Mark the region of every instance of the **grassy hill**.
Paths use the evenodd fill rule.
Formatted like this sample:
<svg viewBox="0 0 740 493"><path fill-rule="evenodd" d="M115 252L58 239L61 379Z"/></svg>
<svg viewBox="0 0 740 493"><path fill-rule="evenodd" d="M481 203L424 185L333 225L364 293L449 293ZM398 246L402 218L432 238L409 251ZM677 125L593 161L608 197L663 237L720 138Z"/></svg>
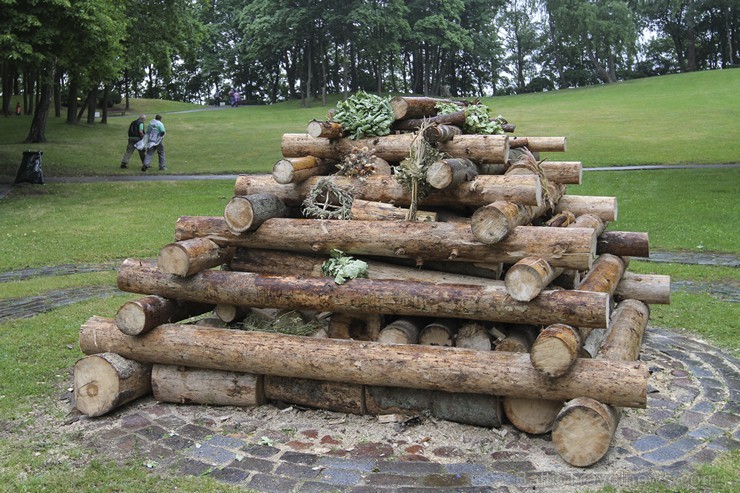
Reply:
<svg viewBox="0 0 740 493"><path fill-rule="evenodd" d="M567 136L569 151L550 158L582 161L586 167L643 164L723 163L740 161L740 90L740 68L642 79L615 84L534 94L489 98L484 100L494 115L501 114L517 126L516 135ZM49 143L31 145L22 143L30 127L30 116L0 118L0 179L12 182L25 149L42 150L44 172L48 176L95 175L118 175L138 172L137 168L122 171L118 168L126 143L126 130L130 121L143 111L150 118L158 112L163 114L168 133L166 144L170 172L181 174L268 172L280 154L280 139L283 133L304 132L308 120L325 118L326 112L336 101L336 95L328 108L315 101L311 108L302 108L297 101L273 105L218 109L183 103L135 99L127 116L110 116L108 125L67 125L62 118L50 117L46 134Z"/></svg>

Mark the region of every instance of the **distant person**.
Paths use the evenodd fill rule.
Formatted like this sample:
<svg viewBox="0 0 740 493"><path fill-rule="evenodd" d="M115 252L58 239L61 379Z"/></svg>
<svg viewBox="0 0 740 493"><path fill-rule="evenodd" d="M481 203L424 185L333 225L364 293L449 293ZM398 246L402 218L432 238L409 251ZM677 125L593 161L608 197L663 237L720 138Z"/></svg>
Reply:
<svg viewBox="0 0 740 493"><path fill-rule="evenodd" d="M21 110L21 106L19 102L17 102L15 110L15 114L18 116L21 116L22 111Z"/></svg>
<svg viewBox="0 0 740 493"><path fill-rule="evenodd" d="M235 102L234 103L234 107L238 107L240 104L241 98L241 94L237 91L235 91L234 94L234 98Z"/></svg>
<svg viewBox="0 0 740 493"><path fill-rule="evenodd" d="M235 94L234 90L230 90L228 94L229 96L229 105L232 107L236 106L235 105Z"/></svg>
<svg viewBox="0 0 740 493"><path fill-rule="evenodd" d="M137 149L135 145L144 138L145 134L144 130L145 126L145 121L146 115L140 114L138 118L131 122L128 128L128 142L127 147L122 159L120 167L123 168L127 168L129 160L135 150L138 150L142 165L145 157L145 151L142 149Z"/></svg>
<svg viewBox="0 0 740 493"><path fill-rule="evenodd" d="M146 153L141 170L145 171L150 167L153 156L156 150L158 156L159 170L167 170L165 156L165 150L163 140L165 136L165 128L161 121L163 116L157 114L154 119L149 122L146 129L146 145L145 143Z"/></svg>

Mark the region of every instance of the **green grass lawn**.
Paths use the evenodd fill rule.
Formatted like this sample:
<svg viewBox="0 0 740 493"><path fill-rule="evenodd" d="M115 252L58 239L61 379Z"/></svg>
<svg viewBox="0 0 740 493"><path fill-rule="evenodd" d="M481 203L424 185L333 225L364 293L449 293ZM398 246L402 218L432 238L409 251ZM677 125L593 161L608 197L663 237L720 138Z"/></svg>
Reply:
<svg viewBox="0 0 740 493"><path fill-rule="evenodd" d="M727 163L740 161L740 136L737 123L740 117L740 68L640 79L616 84L533 94L484 99L494 115L501 114L517 125L517 136L564 136L568 138L569 152L549 155L554 160L580 160L587 166L693 163ZM216 111L212 108L190 104L132 99L132 110L124 117L110 117L108 125L70 125L50 115L47 131L48 143L31 145L22 143L30 127L30 116L0 118L0 180L13 181L24 150L43 150L43 169L47 176L104 175L125 175L139 173L138 167L122 170L118 168L126 143L126 131L131 120L143 111L150 119L157 111L164 114L163 122L167 128L166 147L170 173L184 174L269 172L280 155L280 139L283 133L303 132L311 119L325 119L327 110L337 102L335 95L327 108L315 101L311 108L302 108L298 101L266 106L225 107ZM209 111L184 112L189 109Z"/></svg>

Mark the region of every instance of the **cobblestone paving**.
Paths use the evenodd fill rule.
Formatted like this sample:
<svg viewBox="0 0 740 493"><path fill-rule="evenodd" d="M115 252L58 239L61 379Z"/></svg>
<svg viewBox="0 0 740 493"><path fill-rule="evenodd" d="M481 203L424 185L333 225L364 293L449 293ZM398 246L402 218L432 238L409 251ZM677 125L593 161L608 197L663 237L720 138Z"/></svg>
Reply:
<svg viewBox="0 0 740 493"><path fill-rule="evenodd" d="M469 492L580 491L609 484L621 488L649 480L685 482L692 465L710 462L719 454L740 446L740 383L738 360L704 343L660 328L649 328L641 357L649 366L651 374L647 409L626 409L611 449L599 463L584 469L569 466L556 454L549 435L535 436L523 434L508 424L497 430L424 419L418 427L395 431L390 424L386 439L345 445L343 434L348 423L376 418L291 408L280 411L272 405L250 408L194 406L158 403L147 397L104 417L91 419L83 416L67 425L71 432L103 456L120 460L135 457L154 471L166 475L209 476L224 483L239 485L261 492ZM442 427L453 436L466 438L464 446L424 440L427 427ZM328 424L334 423L330 434L318 433Z"/></svg>

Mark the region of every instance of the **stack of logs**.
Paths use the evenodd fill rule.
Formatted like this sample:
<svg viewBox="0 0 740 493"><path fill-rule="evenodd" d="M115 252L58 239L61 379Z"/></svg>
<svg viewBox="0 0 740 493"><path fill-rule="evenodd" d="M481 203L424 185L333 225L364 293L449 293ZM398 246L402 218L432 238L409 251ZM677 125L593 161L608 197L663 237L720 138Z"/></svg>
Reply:
<svg viewBox="0 0 740 493"><path fill-rule="evenodd" d="M629 256L648 257L647 233L605 231L606 224L617 219L616 198L566 195L566 185L581 183L581 162L536 161L537 153L565 151L565 138L462 134L459 114L434 117L434 101L427 98L394 98L395 134L349 141L337 123L312 121L306 134L284 134L281 158L271 175L240 175L223 217L181 217L175 227L175 242L163 247L156 262L126 259L119 270L118 288L147 296L123 304L113 320L94 316L81 327L80 346L86 356L75 365L75 393L79 411L96 417L151 391L159 401L248 406L272 400L356 414L411 415L420 413L479 426L501 426L503 415L517 428L531 434L551 433L556 450L570 465L589 466L605 456L619 421L621 407L645 407L648 371L638 358L651 303L669 303L669 278L626 272ZM425 116L432 122L423 135L449 157L430 166L426 180L434 190L419 200L416 220L407 220L412 195L391 176L391 166L406 158ZM249 313L273 309L293 310L326 323L315 337L241 330L236 325ZM321 179L353 193L350 221L301 218L299 206ZM321 265L335 249L368 262L368 276L339 284L321 273ZM375 173L363 180L333 175L337 161L361 146L375 150ZM212 311L228 326L176 323Z"/></svg>

